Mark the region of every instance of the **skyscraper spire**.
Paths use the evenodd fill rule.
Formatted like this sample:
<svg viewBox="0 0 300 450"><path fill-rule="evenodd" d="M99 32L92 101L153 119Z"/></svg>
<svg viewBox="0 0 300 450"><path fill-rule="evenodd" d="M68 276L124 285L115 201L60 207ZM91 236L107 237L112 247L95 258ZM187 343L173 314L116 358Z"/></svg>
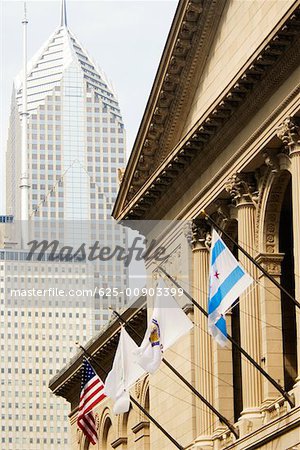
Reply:
<svg viewBox="0 0 300 450"><path fill-rule="evenodd" d="M29 214L28 215L29 203L29 190L28 157L28 139L27 132L28 134L27 125L28 118L27 91L27 26L28 22L27 17L26 2L24 2L24 17L22 21L23 27L23 75L22 98L22 109L21 113L22 121L21 128L22 126L21 153L21 175L20 179L21 199L21 209L22 231L22 246L28 242L28 232L27 225Z"/></svg>
<svg viewBox="0 0 300 450"><path fill-rule="evenodd" d="M61 5L61 27L65 26L66 28L67 24L67 20L66 7L66 1L64 0L62 0Z"/></svg>

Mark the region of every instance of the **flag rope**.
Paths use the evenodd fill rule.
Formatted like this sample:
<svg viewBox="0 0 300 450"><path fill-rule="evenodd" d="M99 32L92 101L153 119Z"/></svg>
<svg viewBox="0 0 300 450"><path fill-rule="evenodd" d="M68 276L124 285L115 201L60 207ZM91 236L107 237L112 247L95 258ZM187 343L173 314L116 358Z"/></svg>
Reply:
<svg viewBox="0 0 300 450"><path fill-rule="evenodd" d="M288 402L292 409L295 405L294 397L284 390L282 386L275 380L255 361L233 338L233 337L227 334L227 338L235 347L241 353L254 365L257 369L281 394ZM187 298L206 316L204 317L208 317L208 314L190 294L164 269L161 267L159 267L159 270L166 275L168 279L174 283L178 288L182 289Z"/></svg>
<svg viewBox="0 0 300 450"><path fill-rule="evenodd" d="M198 391L195 388L189 381L184 378L170 362L163 357L162 362L182 381L201 401L216 415L217 415L221 422L227 425L227 426L238 440L239 435L238 431L230 421L224 416ZM118 319L122 325L126 326L127 325L136 335L138 337L142 340L142 336L127 322L123 318L119 313L114 310L112 311Z"/></svg>
<svg viewBox="0 0 300 450"><path fill-rule="evenodd" d="M225 380L206 369L203 368L193 361L185 357L181 354L177 353L176 351L171 348L170 347L169 351L173 353L177 356L180 357L187 362L191 364L196 368L208 374L219 381L223 383L228 385L229 387L233 387L233 384ZM195 326L203 331L208 335L211 336L207 331L202 328L197 324L194 322L193 321L194 325Z"/></svg>
<svg viewBox="0 0 300 450"><path fill-rule="evenodd" d="M281 331L281 328L277 327L269 322L266 321L251 314L244 311L240 311L240 313L252 318L254 318L263 324L267 325L270 327L279 331ZM181 283L188 287L190 287L199 292L206 295L208 299L208 292L196 286L191 283L186 282L185 280L181 280ZM281 298L262 284L259 280L254 279L254 281L258 286L262 287L262 288L276 299L281 301ZM234 303L233 307L240 303L238 301Z"/></svg>
<svg viewBox="0 0 300 450"><path fill-rule="evenodd" d="M300 310L300 304L278 281L262 266L238 243L221 227L202 209L201 213L207 220L210 224L224 234L225 237L232 243L255 265L269 280L289 298Z"/></svg>
<svg viewBox="0 0 300 450"><path fill-rule="evenodd" d="M130 395L130 399L132 403L136 405L149 420L174 444L174 446L180 450L184 450L184 447L175 440L159 423L132 395ZM95 366L99 369L105 374L107 375L108 373L98 362L93 355L92 355L81 345L79 345L79 347L84 353L87 357L93 361Z"/></svg>
<svg viewBox="0 0 300 450"><path fill-rule="evenodd" d="M206 411L203 407L197 406L192 403L187 401L182 398L176 396L170 392L167 394L179 401L181 401L191 407L193 406L196 409L200 411L204 412ZM211 425L205 429L200 431L200 435L204 435L212 428L218 423L218 420L214 420ZM168 377L171 381L176 383L179 387L181 383L178 382L173 378L166 372L161 369L159 369L163 375ZM163 393L167 392L163 389L162 389L155 385L151 387ZM189 393L189 389L183 388L185 392ZM234 417L230 417L230 421L234 421ZM224 432L221 433L224 434Z"/></svg>

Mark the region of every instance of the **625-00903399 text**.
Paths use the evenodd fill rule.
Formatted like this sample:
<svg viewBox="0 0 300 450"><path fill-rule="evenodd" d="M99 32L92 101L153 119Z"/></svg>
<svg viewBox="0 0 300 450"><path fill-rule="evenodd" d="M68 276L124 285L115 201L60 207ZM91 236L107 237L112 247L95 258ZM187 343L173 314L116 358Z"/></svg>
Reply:
<svg viewBox="0 0 300 450"><path fill-rule="evenodd" d="M125 295L129 297L142 295L150 297L159 296L165 296L169 295L176 296L183 296L183 289L179 288L170 287L159 288L161 287L153 288L145 288L147 287L140 288L136 287L136 288L127 287L123 289L115 287L96 287L93 289L67 289L55 288L39 289L35 288L29 289L11 289L10 293L12 297L84 297L93 297L97 295L101 298L116 297L120 295Z"/></svg>

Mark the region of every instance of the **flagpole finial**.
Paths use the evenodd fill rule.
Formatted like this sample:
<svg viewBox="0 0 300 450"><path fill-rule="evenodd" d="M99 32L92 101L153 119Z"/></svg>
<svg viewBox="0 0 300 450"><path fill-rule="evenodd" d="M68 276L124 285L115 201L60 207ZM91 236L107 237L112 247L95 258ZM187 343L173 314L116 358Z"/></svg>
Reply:
<svg viewBox="0 0 300 450"><path fill-rule="evenodd" d="M67 20L66 5L66 1L64 0L62 0L61 5L61 27L67 27Z"/></svg>
<svg viewBox="0 0 300 450"><path fill-rule="evenodd" d="M200 217L203 217L208 218L208 215L204 209L203 208L200 212Z"/></svg>

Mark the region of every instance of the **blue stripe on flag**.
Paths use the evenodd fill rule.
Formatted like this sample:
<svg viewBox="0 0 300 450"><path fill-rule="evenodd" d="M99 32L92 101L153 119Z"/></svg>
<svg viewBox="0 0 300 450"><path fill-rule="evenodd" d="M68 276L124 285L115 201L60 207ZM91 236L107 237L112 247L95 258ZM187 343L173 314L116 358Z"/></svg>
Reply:
<svg viewBox="0 0 300 450"><path fill-rule="evenodd" d="M223 282L219 287L217 291L214 295L209 301L208 308L209 315L210 314L218 308L223 299L228 293L235 285L245 274L245 273L238 265Z"/></svg>
<svg viewBox="0 0 300 450"><path fill-rule="evenodd" d="M216 260L220 254L221 254L224 249L225 251L225 246L221 240L217 240L213 248L212 249L212 254L211 265L214 265Z"/></svg>
<svg viewBox="0 0 300 450"><path fill-rule="evenodd" d="M227 333L226 322L225 318L222 315L219 320L215 323L215 326L220 330L223 335L227 337Z"/></svg>

